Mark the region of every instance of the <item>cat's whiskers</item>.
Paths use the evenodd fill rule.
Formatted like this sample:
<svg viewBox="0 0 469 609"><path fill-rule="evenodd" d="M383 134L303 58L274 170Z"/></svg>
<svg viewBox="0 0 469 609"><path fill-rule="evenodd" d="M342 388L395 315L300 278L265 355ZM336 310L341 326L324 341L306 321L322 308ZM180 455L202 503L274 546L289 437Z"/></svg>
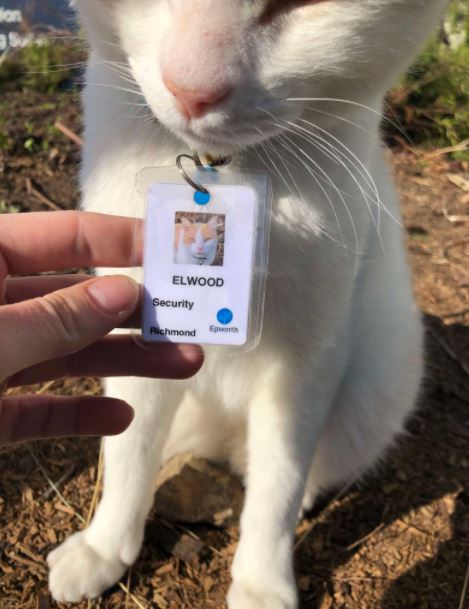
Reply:
<svg viewBox="0 0 469 609"><path fill-rule="evenodd" d="M130 94L144 100L141 102L137 101L133 101L128 96L127 99L117 99L111 96L108 98L112 103L128 107L137 109L137 113L130 116L130 118L155 118L151 111L144 115L138 114L138 110L142 110L146 109L149 110L149 106L144 95L140 91L108 83L98 83L86 81L86 86L108 88L119 91L126 94Z"/></svg>
<svg viewBox="0 0 469 609"><path fill-rule="evenodd" d="M149 124L154 122L155 118L153 113L150 108L143 95L137 91L133 91L128 89L107 83L96 83L87 81L85 86L109 88L116 89L126 93L130 93L144 99L144 102L133 101L128 97L125 99L118 99L115 97L110 95L105 97L109 102L113 104L135 110L134 112L127 114L123 113L122 116L133 120L141 120Z"/></svg>
<svg viewBox="0 0 469 609"><path fill-rule="evenodd" d="M368 209L379 239L382 251L386 254L381 235L381 209L397 224L401 225L384 204L381 199L373 177L366 166L356 154L342 141L329 132L313 122L301 118L297 121L314 128L314 132L296 123L282 119L294 129L299 137L306 140L325 156L343 168L349 175L359 190ZM376 219L369 203L374 204L377 208ZM264 110L271 118L276 118L269 112Z"/></svg>
<svg viewBox="0 0 469 609"><path fill-rule="evenodd" d="M279 152L274 145L272 141L266 141L263 147L266 149L266 153L271 160L274 167L278 167L277 166L268 151L269 150L278 157L279 160L282 164L296 192L296 195L295 194L285 178L284 174L278 170L279 173L292 194L292 196L298 196L302 202L304 202L304 198L300 189L297 181L291 171L288 167L283 157Z"/></svg>
<svg viewBox="0 0 469 609"><path fill-rule="evenodd" d="M124 63L104 60L99 63L111 72L124 82L131 85L137 89L141 94L140 88L131 71L130 67Z"/></svg>
<svg viewBox="0 0 469 609"><path fill-rule="evenodd" d="M125 57L125 54L123 50L121 45L117 42L112 41L108 40L101 40L101 43L106 45L117 51L120 56Z"/></svg>
<svg viewBox="0 0 469 609"><path fill-rule="evenodd" d="M297 121L306 124L319 131L323 134L331 139L340 146L342 151L330 142L321 137L317 133L301 128L298 124L298 128L325 143L339 153L340 157L345 157L363 179L365 183L370 189L376 198L370 197L370 198L378 207L383 209L389 213L385 207L381 199L375 182L371 174L366 166L360 158L341 140L340 140L331 133L312 122L302 118Z"/></svg>
<svg viewBox="0 0 469 609"><path fill-rule="evenodd" d="M354 173L341 157L345 156L345 160L351 161L339 149L323 138L295 124L288 121L297 131L300 138L310 142L318 150L326 156L336 162L340 166L344 168L358 188L366 205L374 226L377 232L380 241L382 246L380 231L380 212L381 206L379 201L374 201L366 191L365 191ZM375 218L369 202L370 198L377 206L378 219ZM352 165L357 172L356 166L352 161Z"/></svg>
<svg viewBox="0 0 469 609"><path fill-rule="evenodd" d="M349 207L345 200L341 191L333 181L325 170L309 154L292 139L287 136L283 133L284 138L288 141L287 148L302 164L306 168L308 172L315 180L328 202L334 215L344 248L349 249L346 245L344 236L335 207L327 191L321 183L321 181L312 169L298 153L291 149L290 143L304 156L308 159L311 164L316 167L320 174L325 180L326 184L334 189L342 203L345 209L351 225L354 236L355 243L356 269L358 265L358 236L356 230L355 223ZM278 119L273 114L265 110L262 111L275 120L271 123L284 132L287 131L297 136L299 135L295 130L289 127L274 121ZM287 146L283 143L284 148Z"/></svg>
<svg viewBox="0 0 469 609"><path fill-rule="evenodd" d="M69 70L82 68L84 70L88 62L84 61L64 63L40 66L37 70L25 70L23 74L40 74L55 73ZM83 40L75 36L51 36L46 36L46 41L62 41L66 40L68 41L72 40L80 43L81 47L80 51L83 50Z"/></svg>
<svg viewBox="0 0 469 609"><path fill-rule="evenodd" d="M119 67L130 73L131 73L131 69L129 63L126 61L105 60L104 60L102 60L102 63Z"/></svg>
<svg viewBox="0 0 469 609"><path fill-rule="evenodd" d="M112 100L118 104L141 108L149 108L147 101L138 84L127 61L120 45L115 42L104 40L101 42L119 51L119 54L125 61L110 60L106 59L99 60L97 64L107 69L120 80L130 86L121 86L117 84L92 82L85 79L82 81L82 85L109 88L136 96L144 101L142 102L137 102L129 100Z"/></svg>
<svg viewBox="0 0 469 609"><path fill-rule="evenodd" d="M134 78L127 63L104 60L99 64L109 70L123 81L137 88L122 87L108 83L106 84L86 83L97 86L108 86L136 96L145 100L141 102L126 100L118 100L113 98L112 101L120 105L138 109L131 115L123 115L128 118L135 119L140 119L149 124L154 121L154 115L149 106L144 95L138 87L138 84ZM147 110L147 112L142 112L142 110Z"/></svg>
<svg viewBox="0 0 469 609"><path fill-rule="evenodd" d="M280 170L266 149L266 144L271 149L282 162L286 168L286 165L282 156L268 140L266 143L260 142L253 148L246 151L256 157L263 164L269 173L273 168L275 173L277 174L279 178L285 185L288 190L292 195L292 198L296 196L293 191L291 186L285 176ZM289 171L290 176L293 184L298 194L297 196L303 201L304 200L298 188L297 183ZM335 238L325 230L321 231L330 239L335 241ZM261 154L260 147L261 147L267 158L265 160Z"/></svg>
<svg viewBox="0 0 469 609"><path fill-rule="evenodd" d="M46 65L42 66L37 69L25 70L22 74L44 74L64 72L75 69L82 68L84 69L86 67L86 63L82 62L75 62L75 63Z"/></svg>
<svg viewBox="0 0 469 609"><path fill-rule="evenodd" d="M356 122L334 113L321 110L312 106L308 105L305 109L304 113L312 112L333 118L337 120L351 125L366 133L371 134L372 132L368 129L362 125Z"/></svg>
<svg viewBox="0 0 469 609"><path fill-rule="evenodd" d="M65 40L70 41L72 40L80 43L83 44L83 38L79 36L69 35L64 35L62 34L54 36L50 34L46 34L45 39L48 41L55 41L53 42Z"/></svg>
<svg viewBox="0 0 469 609"><path fill-rule="evenodd" d="M154 115L151 113L145 113L139 112L137 109L137 111L131 114L126 115L122 115L133 120L134 119L142 120L144 122L148 124L154 122Z"/></svg>
<svg viewBox="0 0 469 609"><path fill-rule="evenodd" d="M282 164L291 180L299 198L303 203L306 202L300 189L297 181L294 177L287 164L284 157L280 152L274 145L274 142L271 140L264 143L278 158ZM329 239L335 242L338 242L333 233L328 229L325 223L320 226L320 232L324 235ZM284 176L282 174L282 179L289 189L292 195L295 196L290 186L286 181ZM347 247L343 239L342 241L342 245L345 249ZM319 179L316 173L312 170L311 170L314 175ZM271 162L275 165L272 159ZM338 218L337 221L338 224Z"/></svg>
<svg viewBox="0 0 469 609"><path fill-rule="evenodd" d="M338 164L345 167L341 159L345 158L359 174L376 197L375 201L369 194L367 195L378 207L382 204L379 198L379 194L374 181L368 170L361 160L344 143L324 129L313 123L304 119L299 119L299 121L309 125L332 139L344 149L342 151L318 134L299 126L297 122L287 121L284 119L279 119L269 112L264 110L270 117L276 120L283 120L293 128L299 130L324 144L321 149L326 154L326 150L330 152L332 156L330 158ZM356 176L350 172L350 168L346 167L352 177L356 182ZM315 141L310 142L317 147ZM334 150L337 154L333 154ZM349 156L353 157L350 160ZM356 164L353 159L358 163Z"/></svg>
<svg viewBox="0 0 469 609"><path fill-rule="evenodd" d="M282 182L283 182L293 198L299 197L300 201L304 202L304 199L297 182L291 172L288 168L282 156L272 143L268 141L259 143L267 158L267 163L264 163L269 171L269 164L272 166L275 172L279 177ZM290 178L291 184L279 168L277 164L272 157L268 149L270 149L281 162L285 168L289 178ZM258 157L262 160L258 147L256 150ZM333 236L328 234L327 236L334 240ZM293 191L292 184L297 193Z"/></svg>
<svg viewBox="0 0 469 609"><path fill-rule="evenodd" d="M298 153L302 155L317 169L324 179L327 185L331 187L337 194L345 209L351 225L354 236L355 246L355 254L358 258L358 238L353 217L347 204L341 192L325 170L300 146L291 138L284 133L278 137L282 146L292 154L302 165L313 178L328 202L334 217L344 249L349 250L339 218L333 202L329 194L309 164ZM283 130L295 134L294 130L279 125ZM356 269L359 261L356 258Z"/></svg>
<svg viewBox="0 0 469 609"><path fill-rule="evenodd" d="M296 158L313 178L326 199L334 216L337 227L340 237L340 241L344 249L348 249L338 215L329 194L321 182L322 181L335 190L341 199L350 219L351 224L355 235L356 244L357 240L354 222L346 202L342 195L347 193L342 193L331 179L329 175L302 149L295 144L295 145L304 155L308 156L310 161L320 172L319 174L312 169L303 158L302 159L288 143L295 143L287 137L287 143L279 141L280 145L290 153L295 158ZM294 133L292 129L279 124L274 121L266 121L271 125L281 129L282 132L287 131ZM328 231L323 231L332 241L337 241L333 235ZM274 115L260 108L257 108L267 113L271 118L277 119ZM273 139L281 140L282 136L277 134ZM277 156L281 157L279 151L272 147Z"/></svg>
<svg viewBox="0 0 469 609"><path fill-rule="evenodd" d="M123 62L119 62L108 60L103 60L98 63L103 66L111 68L118 73L125 75L131 78L133 82L136 82L131 69L127 63Z"/></svg>
<svg viewBox="0 0 469 609"><path fill-rule="evenodd" d="M278 167L268 152L265 145L263 141L260 141L258 145L261 147L265 154L269 163L271 164L279 178L280 178L292 195L295 196L290 186L286 180L284 174L280 171ZM264 137L264 132L259 128L255 127L255 130L259 132ZM260 159L260 155L258 154L258 155Z"/></svg>
<svg viewBox="0 0 469 609"><path fill-rule="evenodd" d="M327 102L348 104L368 111L379 117L380 121L386 122L400 133L411 147L414 148L412 141L406 131L397 123L388 117L383 115L382 111L376 109L359 102L350 99L319 97L298 97L296 98L284 98L280 101L289 102ZM311 109L312 105L307 107Z"/></svg>
<svg viewBox="0 0 469 609"><path fill-rule="evenodd" d="M126 74L121 72L112 66L107 65L103 66L109 69L109 70L121 80L126 83L131 85L134 86L138 87L138 85L133 78L129 77L130 76Z"/></svg>
<svg viewBox="0 0 469 609"><path fill-rule="evenodd" d="M133 89L131 89L108 83L101 83L86 81L83 83L87 86L105 87L113 89L119 91L123 92L130 93L139 97L144 98L143 92Z"/></svg>
<svg viewBox="0 0 469 609"><path fill-rule="evenodd" d="M298 125L296 127L317 141L315 146L323 148L322 144L328 148L331 154L338 155L340 163L352 178L360 190L367 205L380 242L381 248L384 254L386 253L381 234L381 211L384 211L389 218L399 226L403 226L401 223L386 206L381 198L375 182L370 172L366 166L361 160L344 142L340 140L328 131L311 122L304 119L299 119L299 121L310 126L324 134L338 144L339 148L330 142L317 134ZM363 190L362 186L357 179L357 175L361 177L367 187L371 189L372 194ZM370 207L369 202L373 203L377 208L377 216L375 221L374 215ZM345 161L349 162L356 173L354 174Z"/></svg>
<svg viewBox="0 0 469 609"><path fill-rule="evenodd" d="M356 154L340 140L328 131L316 124L301 117L298 121L312 127L328 137L338 144L345 152L347 154L355 160L360 168L360 173L367 184L377 197L376 204L381 204L379 197L379 193L374 180L366 166ZM358 124L343 118L343 120L352 125L361 128ZM336 115L331 115L339 119L341 118ZM369 130L361 129L369 133ZM353 167L356 167L355 163Z"/></svg>

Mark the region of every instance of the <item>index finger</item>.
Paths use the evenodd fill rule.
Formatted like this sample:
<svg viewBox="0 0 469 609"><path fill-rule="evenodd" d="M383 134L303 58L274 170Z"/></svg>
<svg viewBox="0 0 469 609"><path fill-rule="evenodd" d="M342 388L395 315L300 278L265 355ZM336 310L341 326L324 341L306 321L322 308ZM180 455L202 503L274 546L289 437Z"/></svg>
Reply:
<svg viewBox="0 0 469 609"><path fill-rule="evenodd" d="M45 395L34 396L28 395L0 398L0 446L20 441L42 438L48 438L69 436L114 435L122 432L129 426L133 417L133 409L123 401L117 399L98 396L77 396L69 397Z"/></svg>
<svg viewBox="0 0 469 609"><path fill-rule="evenodd" d="M37 212L3 215L0 222L0 275L11 274L17 275L78 267L100 266L109 267L125 267L140 264L142 252L142 221L133 218L75 211L59 211L55 212Z"/></svg>

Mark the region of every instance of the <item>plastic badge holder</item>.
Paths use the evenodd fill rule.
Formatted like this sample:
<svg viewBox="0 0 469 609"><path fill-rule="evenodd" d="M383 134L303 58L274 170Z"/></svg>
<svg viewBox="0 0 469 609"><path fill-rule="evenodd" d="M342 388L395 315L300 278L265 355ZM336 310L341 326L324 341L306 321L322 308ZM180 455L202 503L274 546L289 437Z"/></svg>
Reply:
<svg viewBox="0 0 469 609"><path fill-rule="evenodd" d="M261 335L267 271L272 195L269 175L241 170L217 171L206 167L188 168L184 166L185 178L176 167L147 168L138 173L136 183L139 210L145 209L143 266L141 280L143 287L141 327L133 330L134 339L143 347L156 344L191 343L235 353L251 350L258 344ZM134 266L141 264L135 250ZM199 185L206 192L193 188Z"/></svg>

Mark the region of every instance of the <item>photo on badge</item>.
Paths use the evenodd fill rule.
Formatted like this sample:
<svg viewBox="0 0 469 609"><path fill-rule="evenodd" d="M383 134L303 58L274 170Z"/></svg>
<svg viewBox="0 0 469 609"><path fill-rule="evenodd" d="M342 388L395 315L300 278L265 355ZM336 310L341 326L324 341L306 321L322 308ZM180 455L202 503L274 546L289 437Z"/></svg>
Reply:
<svg viewBox="0 0 469 609"><path fill-rule="evenodd" d="M224 260L225 225L225 214L217 214L186 212L175 212L174 245L174 262L180 264L191 264L209 266L223 266Z"/></svg>

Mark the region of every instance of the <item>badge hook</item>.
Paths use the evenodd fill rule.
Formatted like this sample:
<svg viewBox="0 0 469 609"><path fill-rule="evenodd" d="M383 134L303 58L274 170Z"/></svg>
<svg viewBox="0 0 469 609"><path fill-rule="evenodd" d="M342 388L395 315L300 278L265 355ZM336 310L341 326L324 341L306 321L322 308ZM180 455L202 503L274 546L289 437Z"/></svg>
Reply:
<svg viewBox="0 0 469 609"><path fill-rule="evenodd" d="M222 167L227 165L232 161L232 156L214 158L209 155L205 155L206 161L205 166L202 162L199 155L195 150L191 154L183 153L178 155L176 158L176 165L186 182L190 185L197 191L209 196L209 191L201 184L194 181L186 172L182 164L182 159L186 158L194 162L195 166L198 168L209 168L215 170L216 167Z"/></svg>

